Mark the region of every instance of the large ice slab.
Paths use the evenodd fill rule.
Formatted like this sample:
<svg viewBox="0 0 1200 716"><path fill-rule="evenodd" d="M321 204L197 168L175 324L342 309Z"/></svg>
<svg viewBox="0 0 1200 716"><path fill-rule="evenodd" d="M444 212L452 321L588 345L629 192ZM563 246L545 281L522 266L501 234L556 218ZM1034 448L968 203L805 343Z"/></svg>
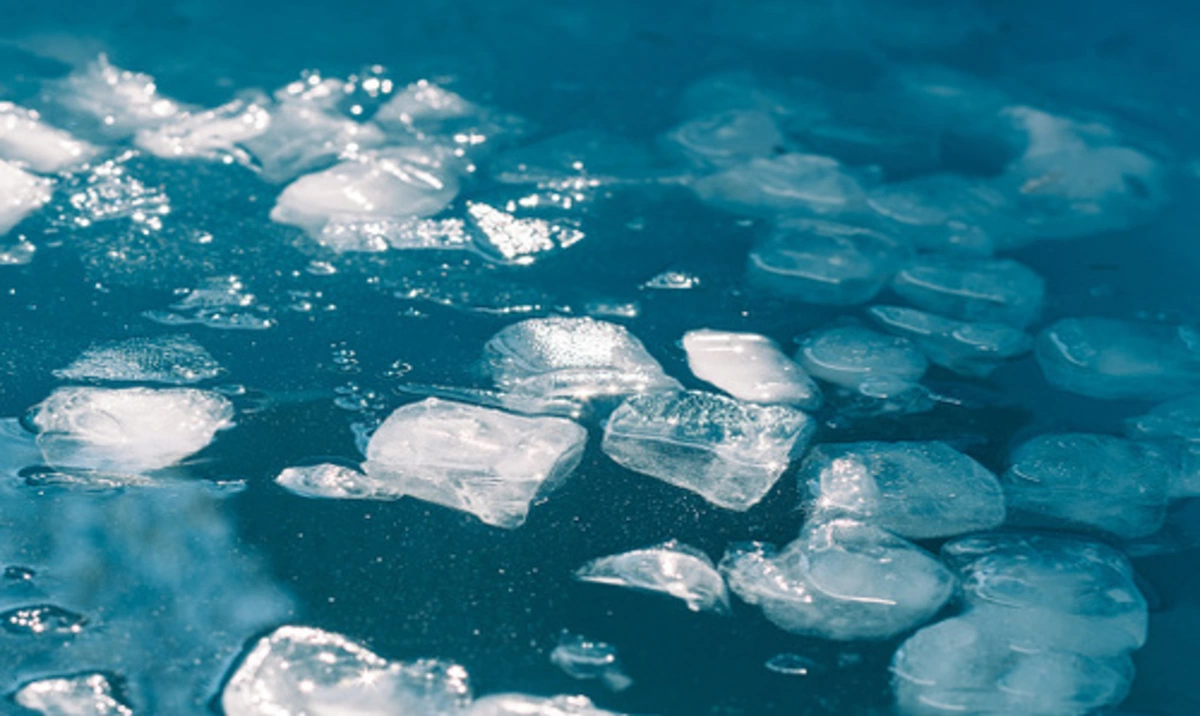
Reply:
<svg viewBox="0 0 1200 716"><path fill-rule="evenodd" d="M1045 288L1043 279L1027 267L1013 260L927 254L915 258L899 270L892 283L893 290L903 298L921 309L969 322L1005 323L1022 328L1036 319L1042 306Z"/></svg>
<svg viewBox="0 0 1200 716"><path fill-rule="evenodd" d="M492 409L430 398L395 410L373 434L366 448L365 473L377 484L377 494L395 498L409 496L471 513L487 524L512 529L524 523L533 499L557 486L579 463L587 437L585 429L564 418L519 416Z"/></svg>
<svg viewBox="0 0 1200 716"><path fill-rule="evenodd" d="M768 158L758 158L696 181L693 188L701 200L716 207L739 213L767 216L788 212L819 214L837 213L862 203L864 197L863 190L856 178L840 163L830 157L802 154L786 154Z"/></svg>
<svg viewBox="0 0 1200 716"><path fill-rule="evenodd" d="M778 552L772 544L748 543L732 545L719 566L732 591L748 603L759 606L768 620L791 633L836 640L885 639L917 626L933 617L954 592L956 579L940 562L918 547L875 526L846 518L807 524L798 538Z"/></svg>
<svg viewBox="0 0 1200 716"><path fill-rule="evenodd" d="M458 713L471 699L466 669L456 664L434 660L390 662L342 635L304 626L283 626L259 640L237 668L221 693L221 706L226 716L277 716L281 714L305 714L309 716L336 716L351 714L409 713L436 716Z"/></svg>
<svg viewBox="0 0 1200 716"><path fill-rule="evenodd" d="M248 156L241 147L243 143L260 136L266 132L271 122L271 116L267 108L268 102L265 96L252 96L236 100L211 110L179 113L169 121L159 126L139 130L135 136L135 145L157 156L169 159L199 158L213 160L228 157L248 162Z"/></svg>
<svg viewBox="0 0 1200 716"><path fill-rule="evenodd" d="M207 350L186 335L169 335L149 338L134 338L92 346L65 368L54 371L54 375L62 379L76 381L133 382L148 382L179 385L198 383L215 378L224 371Z"/></svg>
<svg viewBox="0 0 1200 716"><path fill-rule="evenodd" d="M590 699L581 695L570 696L540 697L522 694L494 694L478 699L466 712L466 716L620 716L619 714L597 708Z"/></svg>
<svg viewBox="0 0 1200 716"><path fill-rule="evenodd" d="M565 673L573 678L584 680L597 679L612 691L622 691L632 686L633 681L623 670L616 647L606 643L593 640L583 636L564 631L560 636L559 643L550 654L550 660Z"/></svg>
<svg viewBox="0 0 1200 716"><path fill-rule="evenodd" d="M510 392L547 398L563 397L581 399L677 388L679 383L666 375L658 362L635 336L622 326L589 318L548 317L525 320L502 329L487 342L484 352L489 372L499 387Z"/></svg>
<svg viewBox="0 0 1200 716"><path fill-rule="evenodd" d="M789 219L780 222L768 238L750 253L748 261L749 280L778 295L809 303L832 305L854 305L869 301L884 287L908 255L907 246L879 232L853 225L823 220Z"/></svg>
<svg viewBox="0 0 1200 716"><path fill-rule="evenodd" d="M864 442L818 445L806 456L798 474L810 497L810 509L815 519L846 516L865 521L902 536L915 539L945 537L999 526L1005 519L1004 496L998 479L979 463L942 442Z"/></svg>
<svg viewBox="0 0 1200 716"><path fill-rule="evenodd" d="M207 447L219 431L233 425L233 407L227 399L215 393L188 388L124 388L64 387L56 390L34 409L31 421L38 432L37 441L48 465L61 468L73 468L123 474L134 474L168 467Z"/></svg>
<svg viewBox="0 0 1200 716"><path fill-rule="evenodd" d="M997 533L963 537L944 544L941 555L961 578L965 599L975 615L1002 631L1012 646L1029 650L1052 647L1096 656L1117 654L1140 648L1147 640L1148 604L1136 585L1133 569L1125 555L1102 543L1075 537L1033 533Z"/></svg>
<svg viewBox="0 0 1200 716"><path fill-rule="evenodd" d="M708 556L695 548L672 540L659 545L595 559L576 570L576 578L582 581L630 588L637 590L666 594L684 601L690 610L729 613L730 605L726 584Z"/></svg>
<svg viewBox="0 0 1200 716"><path fill-rule="evenodd" d="M927 369L927 360L914 344L906 338L885 335L856 324L831 327L813 332L804 338L797 356L798 362L815 378L873 397L886 398L897 397L914 389Z"/></svg>
<svg viewBox="0 0 1200 716"><path fill-rule="evenodd" d="M784 145L785 140L770 114L756 110L735 109L691 119L669 132L665 138L670 145L699 168L727 168L756 158L773 156Z"/></svg>
<svg viewBox="0 0 1200 716"><path fill-rule="evenodd" d="M14 164L0 160L0 236L4 235L33 212L48 202L51 196L52 185L49 180L37 177L23 170Z"/></svg>
<svg viewBox="0 0 1200 716"><path fill-rule="evenodd" d="M27 684L17 691L13 698L18 705L47 716L133 716L134 712L128 705L119 699L112 684L103 673L91 673L69 676L45 678Z"/></svg>
<svg viewBox="0 0 1200 716"><path fill-rule="evenodd" d="M68 133L45 123L36 111L26 109L10 102L0 102L0 159L11 161L34 172L53 173L69 169L87 161L97 154L98 149L86 141L75 138Z"/></svg>
<svg viewBox="0 0 1200 716"><path fill-rule="evenodd" d="M818 408L822 400L819 388L801 366L786 356L775 342L759 334L730 332L700 329L687 332L682 340L690 368L694 375L741 400L758 403L795 405L801 408L812 409Z"/></svg>
<svg viewBox="0 0 1200 716"><path fill-rule="evenodd" d="M1035 353L1046 379L1060 389L1099 399L1164 399L1200 391L1200 334L1194 327L1136 322L1097 317L1078 317L1059 320L1042 331L1036 339Z"/></svg>
<svg viewBox="0 0 1200 716"><path fill-rule="evenodd" d="M1023 331L1005 324L991 323L974 323L947 318L915 309L897 306L875 306L868 309L869 316L888 332L907 339L917 346L930 362L962 375L981 377L989 375L1002 364L1029 352L1033 344L1033 338Z"/></svg>
<svg viewBox="0 0 1200 716"><path fill-rule="evenodd" d="M815 430L814 422L802 412L783 405L759 405L701 391L637 394L626 399L610 416L605 427L601 449L622 466L697 493L715 505L734 510L746 510L759 502L771 489L793 459L803 451Z"/></svg>
<svg viewBox="0 0 1200 716"><path fill-rule="evenodd" d="M1080 526L1104 531L1126 538L1147 536L1157 531L1165 520L1170 486L1177 466L1164 451L1151 444L1135 442L1104 435L1075 433L1042 435L1029 440L1014 451L1009 469L1003 477L1007 506L1029 522L1051 526Z"/></svg>

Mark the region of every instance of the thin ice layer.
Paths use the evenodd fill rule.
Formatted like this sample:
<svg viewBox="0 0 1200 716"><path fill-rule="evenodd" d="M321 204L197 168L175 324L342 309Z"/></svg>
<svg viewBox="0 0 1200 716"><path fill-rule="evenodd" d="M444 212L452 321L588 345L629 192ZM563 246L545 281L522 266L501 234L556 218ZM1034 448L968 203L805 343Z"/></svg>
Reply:
<svg viewBox="0 0 1200 716"><path fill-rule="evenodd" d="M699 550L674 540L659 545L595 559L580 567L575 574L580 581L624 587L637 590L666 594L684 601L690 610L728 613L730 609L728 592L724 580L715 568L710 558Z"/></svg>
<svg viewBox="0 0 1200 716"><path fill-rule="evenodd" d="M914 309L897 306L875 306L867 310L869 315L890 333L907 339L917 346L930 362L962 375L980 377L989 375L1002 364L1027 353L1032 348L1033 338L1023 331L1008 325L995 323L975 323L956 320Z"/></svg>
<svg viewBox="0 0 1200 716"><path fill-rule="evenodd" d="M759 405L701 391L671 392L639 394L627 398L610 416L605 427L602 448L609 457L622 466L695 492L719 507L744 511L758 503L771 489L793 459L803 452L816 428L813 422L805 413L783 405Z"/></svg>
<svg viewBox="0 0 1200 716"><path fill-rule="evenodd" d="M560 636L559 643L550 654L550 660L565 673L575 679L588 680L597 679L612 691L622 691L632 686L633 680L624 672L615 646L607 643L593 640L581 635L564 631Z"/></svg>
<svg viewBox="0 0 1200 716"><path fill-rule="evenodd" d="M1040 312L1045 292L1044 280L1029 268L1013 260L927 254L913 259L898 272L892 282L892 289L903 298L921 309L964 321L986 323L1000 323L1023 327L1035 320Z"/></svg>
<svg viewBox="0 0 1200 716"><path fill-rule="evenodd" d="M821 394L816 384L803 368L783 353L775 342L759 334L730 332L702 329L686 332L682 342L687 355L688 365L695 376L741 400L758 403L792 405L813 410L821 405Z"/></svg>
<svg viewBox="0 0 1200 716"><path fill-rule="evenodd" d="M103 53L98 59L60 81L55 98L73 111L92 116L106 133L116 136L130 136L140 129L160 125L187 109L159 93L154 78L147 74L124 70L111 64Z"/></svg>
<svg viewBox="0 0 1200 716"><path fill-rule="evenodd" d="M379 497L379 487L376 482L358 470L340 465L323 463L316 465L285 468L275 479L275 483L291 492L305 497L329 499L369 499Z"/></svg>
<svg viewBox="0 0 1200 716"><path fill-rule="evenodd" d="M178 385L198 383L215 378L224 372L218 362L200 345L184 334L147 338L134 338L92 346L65 368L54 371L54 375L61 379L75 381L129 382L147 382Z"/></svg>

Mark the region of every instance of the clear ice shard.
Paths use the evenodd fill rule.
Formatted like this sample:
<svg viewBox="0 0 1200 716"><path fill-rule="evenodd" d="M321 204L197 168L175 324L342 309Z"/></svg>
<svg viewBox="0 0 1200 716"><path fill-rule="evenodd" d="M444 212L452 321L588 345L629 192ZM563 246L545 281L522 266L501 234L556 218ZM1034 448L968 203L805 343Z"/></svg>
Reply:
<svg viewBox="0 0 1200 716"><path fill-rule="evenodd" d="M365 474L376 484L376 496L394 499L409 496L473 514L486 524L511 529L523 524L534 499L551 491L575 469L581 458L588 434L580 425L564 418L519 416L487 408L431 398L396 409L374 432L366 448Z"/></svg>
<svg viewBox="0 0 1200 716"><path fill-rule="evenodd" d="M70 468L120 474L136 474L168 467L207 447L218 432L233 425L234 408L227 399L215 393L188 388L129 388L63 387L56 390L34 409L31 420L38 433L37 442L48 465L60 468Z"/></svg>
<svg viewBox="0 0 1200 716"><path fill-rule="evenodd" d="M575 575L580 581L617 586L648 592L663 593L684 601L691 611L709 611L727 615L730 610L729 596L725 582L705 553L675 540L671 540L659 545L594 559L578 569Z"/></svg>
<svg viewBox="0 0 1200 716"><path fill-rule="evenodd" d="M1010 467L1003 477L1007 506L1014 516L1029 524L1101 530L1123 538L1143 537L1158 531L1164 523L1170 490L1179 466L1173 456L1151 443L1135 442L1106 435L1071 433L1038 436L1019 446L1012 455Z"/></svg>
<svg viewBox="0 0 1200 716"><path fill-rule="evenodd" d="M391 662L341 635L310 627L282 626L259 640L237 668L221 693L221 706L226 716L277 716L281 714L303 714L307 716L343 716L347 714L420 714L424 716L448 716L459 712L469 703L471 694L466 669L456 664L434 660Z"/></svg>
<svg viewBox="0 0 1200 716"><path fill-rule="evenodd" d="M549 317L529 319L506 327L490 338L484 349L486 365L497 386L508 392L547 398L585 399L676 388L680 385L664 373L662 367L637 338L620 325L588 318Z"/></svg>
<svg viewBox="0 0 1200 716"><path fill-rule="evenodd" d="M370 499L379 497L379 486L361 471L345 466L326 463L316 465L285 468L275 479L275 483L291 492L306 497L328 499Z"/></svg>
<svg viewBox="0 0 1200 716"><path fill-rule="evenodd" d="M13 697L18 705L46 716L133 716L134 712L130 707L119 699L112 684L104 674L98 673L38 679L20 688Z"/></svg>
<svg viewBox="0 0 1200 716"><path fill-rule="evenodd" d="M941 555L962 580L964 598L974 615L1003 632L1013 647L1033 651L1043 648L1058 648L1095 656L1115 655L1140 648L1146 641L1149 616L1146 600L1136 585L1133 567L1122 553L1100 542L1064 535L1029 533L998 533L966 536L944 544Z"/></svg>
<svg viewBox="0 0 1200 716"><path fill-rule="evenodd" d="M817 409L821 402L821 394L816 384L803 368L782 352L777 344L767 337L757 334L698 329L687 332L682 339L690 370L698 378L711 384L740 400L757 403L793 405L805 409Z"/></svg>
<svg viewBox="0 0 1200 716"><path fill-rule="evenodd" d="M211 110L181 113L162 125L140 130L134 135L137 146L159 157L170 159L198 158L211 160L232 157L245 163L249 162L249 157L241 147L243 143L260 136L266 132L271 122L267 99L260 95L235 100Z"/></svg>
<svg viewBox="0 0 1200 716"><path fill-rule="evenodd" d="M61 379L76 381L127 382L147 382L177 385L193 384L216 378L224 371L214 358L200 345L185 335L169 335L149 338L134 338L92 346L65 368L54 371L54 375Z"/></svg>
<svg viewBox="0 0 1200 716"><path fill-rule="evenodd" d="M885 335L856 324L831 327L813 332L804 338L796 359L813 377L872 397L893 398L913 390L927 369L927 360L914 344L906 338Z"/></svg>
<svg viewBox="0 0 1200 716"><path fill-rule="evenodd" d="M998 527L1005 519L1004 496L998 479L979 463L942 442L862 442L818 445L805 458L798 473L801 485L807 487L809 508L814 518L820 520L843 516L865 521L901 536L913 539L938 538Z"/></svg>
<svg viewBox="0 0 1200 716"><path fill-rule="evenodd" d="M882 328L915 344L930 362L962 375L980 377L988 376L1004 363L1029 352L1033 344L1032 336L1007 324L991 323L974 323L947 318L915 309L897 306L874 306L867 310L869 314Z"/></svg>
<svg viewBox="0 0 1200 716"><path fill-rule="evenodd" d="M1048 382L1060 389L1098 399L1166 399L1200 391L1200 332L1191 326L1144 323L1097 317L1075 317L1062 319L1043 330L1036 339L1035 354Z"/></svg>
<svg viewBox="0 0 1200 716"><path fill-rule="evenodd" d="M752 110L730 110L691 119L668 133L666 137L668 143L699 168L727 168L755 158L773 156L784 144L784 139L771 116L764 112Z"/></svg>
<svg viewBox="0 0 1200 716"><path fill-rule="evenodd" d="M589 639L583 636L565 631L560 635L559 643L551 653L550 660L564 672L574 678L584 680L597 679L613 692L623 691L633 685L633 681L623 670L616 647L606 643Z"/></svg>
<svg viewBox="0 0 1200 716"><path fill-rule="evenodd" d="M1001 323L1023 327L1034 321L1040 313L1045 289L1044 280L1030 269L1014 260L926 254L913 259L899 270L892 282L892 290L920 309L968 322Z"/></svg>
<svg viewBox="0 0 1200 716"><path fill-rule="evenodd" d="M6 234L30 214L48 202L52 192L52 184L50 180L37 177L25 171L14 164L0 159L0 236Z"/></svg>
<svg viewBox="0 0 1200 716"><path fill-rule="evenodd" d="M582 695L570 696L541 697L522 694L494 694L479 699L465 712L465 716L620 716L619 714L597 708L590 699Z"/></svg>
<svg viewBox="0 0 1200 716"><path fill-rule="evenodd" d="M806 524L799 538L779 551L772 545L757 542L732 544L719 566L732 591L747 603L759 606L768 620L790 633L840 641L886 639L931 620L956 589L956 577L931 555L903 539L876 526L853 520L841 518Z"/></svg>
<svg viewBox="0 0 1200 716"><path fill-rule="evenodd" d="M692 187L703 202L737 213L759 216L773 216L780 213L834 214L858 206L864 199L863 189L853 175L835 159L818 155L787 154L768 158L758 158L696 181Z"/></svg>
<svg viewBox="0 0 1200 716"><path fill-rule="evenodd" d="M36 111L26 109L9 102L0 102L0 158L17 164L31 171L41 173L52 173L67 170L86 162L97 154L98 149L86 141L77 139L64 131L44 123Z"/></svg>
<svg viewBox="0 0 1200 716"><path fill-rule="evenodd" d="M853 225L824 220L788 219L780 222L768 238L750 253L748 261L748 280L775 294L807 303L841 306L861 304L870 300L884 287L907 257L907 246L881 233Z"/></svg>
<svg viewBox="0 0 1200 716"><path fill-rule="evenodd" d="M815 431L815 424L805 413L787 406L748 403L717 394L698 391L671 391L630 396L615 409L605 426L602 444L603 452L620 465L699 494L714 505L743 512L759 502L769 492L792 461L802 453Z"/></svg>

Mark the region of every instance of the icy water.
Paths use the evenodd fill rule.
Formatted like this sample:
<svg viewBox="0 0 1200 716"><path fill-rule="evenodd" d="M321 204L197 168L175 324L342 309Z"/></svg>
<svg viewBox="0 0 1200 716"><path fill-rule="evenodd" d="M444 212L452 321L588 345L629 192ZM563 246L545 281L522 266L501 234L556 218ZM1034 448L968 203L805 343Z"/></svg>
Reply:
<svg viewBox="0 0 1200 716"><path fill-rule="evenodd" d="M0 7L0 665L0 712L19 714L716 714L1197 713L1195 643L1200 627L1200 320L1193 279L1200 272L1197 9L1189 3L941 2L885 0L335 3L138 2L59 5L10 0Z"/></svg>

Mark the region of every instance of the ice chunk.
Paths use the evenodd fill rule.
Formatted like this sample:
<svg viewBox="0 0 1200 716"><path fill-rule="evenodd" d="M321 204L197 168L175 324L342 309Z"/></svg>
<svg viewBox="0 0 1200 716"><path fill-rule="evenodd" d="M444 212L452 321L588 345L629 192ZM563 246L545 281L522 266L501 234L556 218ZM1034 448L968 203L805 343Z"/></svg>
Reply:
<svg viewBox="0 0 1200 716"><path fill-rule="evenodd" d="M786 154L770 158L758 158L697 181L692 186L701 200L711 205L738 213L769 216L786 212L801 212L819 214L832 214L860 204L865 196L858 181L835 159L818 155Z"/></svg>
<svg viewBox="0 0 1200 716"><path fill-rule="evenodd" d="M774 156L784 145L784 139L771 116L764 112L752 110L730 110L716 114L692 119L667 134L666 140L699 168L727 168L755 158Z"/></svg>
<svg viewBox="0 0 1200 716"><path fill-rule="evenodd" d="M113 686L105 675L100 673L39 679L24 686L13 696L16 703L24 708L39 712L45 716L133 716L134 711L119 699Z"/></svg>
<svg viewBox="0 0 1200 716"><path fill-rule="evenodd" d="M136 145L157 156L170 159L187 158L218 159L224 157L234 157L247 164L249 156L240 148L241 144L266 132L271 121L266 98L261 96L235 100L214 109L192 113L184 112L161 126L139 130L135 137Z"/></svg>
<svg viewBox="0 0 1200 716"><path fill-rule="evenodd" d="M588 434L582 427L564 418L519 416L481 407L430 398L395 410L372 435L366 451L365 473L378 485L378 495L397 498L407 495L473 514L486 524L512 529L524 523L533 499L552 490L579 464Z"/></svg>
<svg viewBox="0 0 1200 716"><path fill-rule="evenodd" d="M209 278L202 286L186 292L181 300L171 305L169 311L147 311L144 315L154 321L169 326L196 324L224 330L265 330L275 325L275 320L269 316L270 308L257 304L255 295L247 292L245 285L237 275Z"/></svg>
<svg viewBox="0 0 1200 716"><path fill-rule="evenodd" d="M1171 498L1200 496L1200 394L1160 404L1144 415L1126 421L1126 433L1133 439L1158 441L1179 453L1180 468L1171 487Z"/></svg>
<svg viewBox="0 0 1200 716"><path fill-rule="evenodd" d="M259 641L238 667L221 693L221 705L226 716L275 716L279 714L305 714L309 716L338 716L346 714L405 713L439 716L456 713L471 700L467 672L459 665L433 660L409 662L390 662L341 635L303 626L283 626Z"/></svg>
<svg viewBox="0 0 1200 716"><path fill-rule="evenodd" d="M62 103L72 110L90 115L100 122L107 133L117 136L127 136L142 128L155 126L170 119L186 109L174 101L159 94L154 78L146 74L123 70L110 64L104 54L85 68L72 73L60 83L59 93Z"/></svg>
<svg viewBox="0 0 1200 716"><path fill-rule="evenodd" d="M793 405L807 409L819 408L821 400L819 389L803 368L785 355L774 342L764 336L751 333L737 333L702 329L690 331L684 335L683 340L689 367L696 377L710 383L738 399L757 403Z"/></svg>
<svg viewBox="0 0 1200 716"><path fill-rule="evenodd" d="M131 382L147 382L180 385L197 383L215 378L224 371L213 357L201 346L184 334L148 338L136 338L93 346L65 368L54 371L54 375L62 379L76 381Z"/></svg>
<svg viewBox="0 0 1200 716"><path fill-rule="evenodd" d="M1060 389L1099 399L1165 399L1200 390L1200 333L1193 327L1134 322L1098 317L1078 317L1059 320L1041 332L1036 340L1035 353L1046 379Z"/></svg>
<svg viewBox="0 0 1200 716"><path fill-rule="evenodd" d="M708 556L699 550L673 540L658 545L595 559L576 570L576 578L581 581L623 587L644 591L662 593L683 600L691 611L710 611L723 614L730 612L729 597L725 582Z"/></svg>
<svg viewBox="0 0 1200 716"><path fill-rule="evenodd" d="M11 161L35 172L52 173L69 169L89 160L98 152L97 148L85 141L74 138L69 133L45 124L36 111L26 109L8 102L0 102L0 159Z"/></svg>
<svg viewBox="0 0 1200 716"><path fill-rule="evenodd" d="M369 499L378 496L379 486L362 472L345 466L325 463L311 466L286 468L275 478L275 482L287 490L306 497L342 499Z"/></svg>
<svg viewBox="0 0 1200 716"><path fill-rule="evenodd" d="M659 364L638 339L620 325L588 318L549 317L525 320L502 329L487 342L484 351L490 373L498 386L510 392L547 398L567 397L580 399L676 388L679 383L666 375Z"/></svg>
<svg viewBox="0 0 1200 716"><path fill-rule="evenodd" d="M564 631L560 636L559 643L552 652L550 658L552 662L570 676L577 679L598 679L610 690L619 692L629 688L633 683L632 679L624 673L615 647L606 643L591 640L583 636Z"/></svg>
<svg viewBox="0 0 1200 716"><path fill-rule="evenodd" d="M37 177L8 162L0 160L0 237L5 234L30 214L48 202L51 196L52 184L49 180Z"/></svg>
<svg viewBox="0 0 1200 716"><path fill-rule="evenodd" d="M967 179L957 174L929 174L906 181L881 184L870 189L866 198L867 206L879 216L891 222L915 245L928 250L987 256L997 249L1024 244L1032 233L1014 217L1010 199L998 188L988 182Z"/></svg>
<svg viewBox="0 0 1200 716"><path fill-rule="evenodd" d="M521 218L481 202L467 202L467 212L478 235L474 242L474 247L490 260L521 265L531 264L541 254L575 244L584 237L583 233L567 222L553 222L536 218Z"/></svg>
<svg viewBox="0 0 1200 716"><path fill-rule="evenodd" d="M34 410L32 422L38 432L37 441L48 463L54 467L83 469L117 473L139 473L168 467L208 446L218 431L232 426L233 408L227 399L215 393L187 388L121 388L66 387L57 389Z"/></svg>
<svg viewBox="0 0 1200 716"><path fill-rule="evenodd" d="M913 389L927 370L926 359L913 343L905 338L888 336L854 324L823 329L810 334L802 341L797 360L814 377L874 397L889 398L901 395Z"/></svg>
<svg viewBox="0 0 1200 716"><path fill-rule="evenodd" d="M1098 713L1123 701L1134 675L1129 656L1091 657L1067 651L1048 649L1029 651L1009 646L1002 628L970 613L964 617L950 619L920 630L901 645L891 664L898 713L908 716L934 716L950 714L1020 714L1032 716L1059 716Z"/></svg>
<svg viewBox="0 0 1200 716"><path fill-rule="evenodd" d="M976 461L941 442L865 442L819 445L806 456L798 476L812 498L811 509L816 519L846 516L869 522L901 536L916 539L943 537L995 527L1003 523L1005 512L1002 489L996 477Z"/></svg>
<svg viewBox="0 0 1200 716"><path fill-rule="evenodd" d="M783 405L759 405L700 391L646 393L629 397L608 418L601 447L608 456L622 466L695 492L719 507L743 511L758 503L771 489L793 459L803 452L816 427L805 413Z"/></svg>
<svg viewBox="0 0 1200 716"><path fill-rule="evenodd" d="M495 694L477 700L466 712L466 716L620 716L616 713L599 709L586 696L559 696L547 698L518 694Z"/></svg>
<svg viewBox="0 0 1200 716"><path fill-rule="evenodd" d="M873 525L846 519L806 524L799 538L777 553L774 546L761 543L733 544L719 566L732 591L749 604L760 606L766 618L784 630L798 634L836 640L886 639L928 621L955 592L955 577L933 557L916 546Z"/></svg>
<svg viewBox="0 0 1200 716"><path fill-rule="evenodd" d="M1133 442L1110 436L1089 434L1055 434L1038 436L1021 445L1013 454L1011 464L1003 479L1008 507L1036 524L1085 526L1128 538L1147 536L1157 531L1165 520L1169 489L1176 466L1167 454L1152 444Z"/></svg>
<svg viewBox="0 0 1200 716"><path fill-rule="evenodd" d="M1004 362L1023 355L1032 348L1033 339L1022 330L1004 324L990 323L974 323L955 320L913 309L896 306L876 306L869 309L870 316L889 332L912 341L931 362L962 375L982 377L990 374Z"/></svg>
<svg viewBox="0 0 1200 716"><path fill-rule="evenodd" d="M927 254L913 259L896 274L891 287L899 295L919 308L965 321L989 323L1005 323L1021 328L1035 320L1040 311L1044 294L1044 280L1027 267L1013 260Z"/></svg>
<svg viewBox="0 0 1200 716"><path fill-rule="evenodd" d="M767 240L750 253L748 263L749 280L777 294L804 302L833 305L853 305L869 301L884 287L907 256L906 247L888 236L860 227L828 221L791 219L780 223Z"/></svg>
<svg viewBox="0 0 1200 716"><path fill-rule="evenodd" d="M732 72L709 76L691 85L684 93L681 104L682 111L689 117L732 110L740 110L764 113L789 128L805 126L828 116L828 108L821 94L822 88L816 84L793 78L786 88L775 89L765 86L749 73L741 72Z"/></svg>
<svg viewBox="0 0 1200 716"><path fill-rule="evenodd" d="M1133 569L1126 557L1112 548L1097 542L1072 537L1029 533L970 535L947 543L942 547L942 556L961 577L965 598L976 616L1003 631L1005 638L1016 648L1033 649L1053 647L1096 656L1122 653L1140 648L1147 638L1148 604L1136 585Z"/></svg>

